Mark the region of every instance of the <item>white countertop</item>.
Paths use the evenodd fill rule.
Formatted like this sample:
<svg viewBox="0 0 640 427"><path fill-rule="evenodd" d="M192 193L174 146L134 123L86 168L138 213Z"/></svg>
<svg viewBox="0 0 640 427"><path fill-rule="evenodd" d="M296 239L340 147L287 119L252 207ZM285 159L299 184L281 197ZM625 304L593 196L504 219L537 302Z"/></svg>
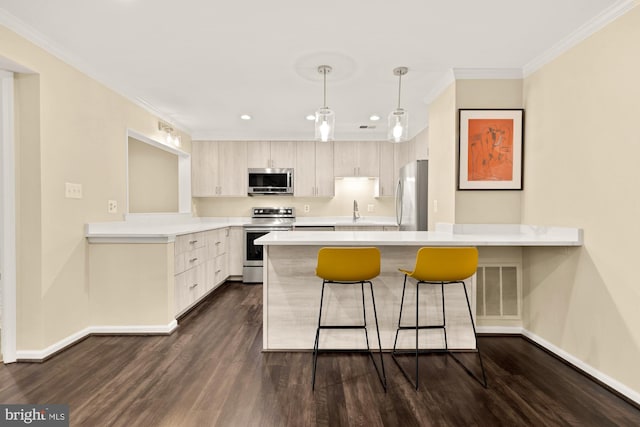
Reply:
<svg viewBox="0 0 640 427"><path fill-rule="evenodd" d="M359 246L516 246L581 246L583 242L583 234L581 229L576 228L539 226L512 224L438 224L435 231L304 231L290 232L284 231L272 232L256 240L255 244L270 245Z"/></svg>
<svg viewBox="0 0 640 427"><path fill-rule="evenodd" d="M162 216L142 216L138 218L129 218L125 221L96 223L86 224L86 235L90 243L163 243L175 241L175 236L233 226L241 226L246 223L250 222L250 218L244 217L220 218L196 218L189 216L178 216L174 217Z"/></svg>
<svg viewBox="0 0 640 427"><path fill-rule="evenodd" d="M304 227L327 226L397 226L397 220L393 217L362 216L354 222L352 216L334 216L332 217L296 217L294 227Z"/></svg>
<svg viewBox="0 0 640 427"><path fill-rule="evenodd" d="M141 214L137 215L129 215L126 221L107 222L86 224L85 235L91 243L165 243L174 241L176 236L232 226L242 226L251 222L251 217L193 217L189 214ZM352 217L341 216L337 217L297 217L293 227L318 226L338 226L342 225L355 226L393 226L397 225L394 218L388 217L363 217L354 222Z"/></svg>

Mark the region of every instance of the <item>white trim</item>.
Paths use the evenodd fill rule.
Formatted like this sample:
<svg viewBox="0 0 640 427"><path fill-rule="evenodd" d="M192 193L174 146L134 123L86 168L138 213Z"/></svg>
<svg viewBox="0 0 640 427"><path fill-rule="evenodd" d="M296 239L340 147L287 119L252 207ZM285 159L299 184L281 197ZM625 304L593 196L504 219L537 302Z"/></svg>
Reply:
<svg viewBox="0 0 640 427"><path fill-rule="evenodd" d="M640 404L640 392L634 390L600 371L555 345L522 327L500 326L476 326L477 333L482 334L518 334L529 339L565 361L586 373L636 403Z"/></svg>
<svg viewBox="0 0 640 427"><path fill-rule="evenodd" d="M455 77L452 69L445 72L429 94L422 100L425 104L429 105L448 88L451 84L455 82Z"/></svg>
<svg viewBox="0 0 640 427"><path fill-rule="evenodd" d="M477 334L495 334L516 335L524 335L524 329L519 326L476 326Z"/></svg>
<svg viewBox="0 0 640 427"><path fill-rule="evenodd" d="M146 326L142 325L124 326L98 326L88 327L69 336L53 344L42 350L21 350L17 352L17 359L21 361L41 361L91 335L98 334L119 334L117 335L129 334L142 335L140 334L159 335L167 335L172 333L178 326L177 321L175 320L166 325L150 325Z"/></svg>
<svg viewBox="0 0 640 427"><path fill-rule="evenodd" d="M190 129L155 108L148 102L140 98L128 94L136 93L133 88L127 87L123 87L119 84L115 84L111 79L90 66L84 61L73 55L44 35L6 11L0 7L0 24L15 32L32 43L93 79L127 99L134 104L172 125L174 128L179 128L187 133L193 133Z"/></svg>
<svg viewBox="0 0 640 427"><path fill-rule="evenodd" d="M0 219L1 242L2 246L0 263L2 276L2 329L1 336L2 358L4 363L12 363L16 361L16 263L15 185L15 152L14 129L14 88L13 73L0 69L0 122L2 130L0 137L0 157L2 173L0 180Z"/></svg>
<svg viewBox="0 0 640 427"><path fill-rule="evenodd" d="M453 73L456 80L481 79L523 79L523 71L519 68L454 68Z"/></svg>
<svg viewBox="0 0 640 427"><path fill-rule="evenodd" d="M143 325L121 326L95 326L88 328L91 330L91 334L161 334L171 334L178 326L177 320L174 319L173 321L166 325Z"/></svg>
<svg viewBox="0 0 640 427"><path fill-rule="evenodd" d="M615 20L633 8L635 0L619 0L600 14L584 24L567 37L554 45L553 47L524 65L523 70L523 76L526 77L552 61L573 47Z"/></svg>
<svg viewBox="0 0 640 427"><path fill-rule="evenodd" d="M612 378L593 367L562 349L531 332L525 329L522 330L522 335L528 338L537 344L543 347L557 356L580 369L628 398L639 404L640 404L640 393L632 389L618 381Z"/></svg>

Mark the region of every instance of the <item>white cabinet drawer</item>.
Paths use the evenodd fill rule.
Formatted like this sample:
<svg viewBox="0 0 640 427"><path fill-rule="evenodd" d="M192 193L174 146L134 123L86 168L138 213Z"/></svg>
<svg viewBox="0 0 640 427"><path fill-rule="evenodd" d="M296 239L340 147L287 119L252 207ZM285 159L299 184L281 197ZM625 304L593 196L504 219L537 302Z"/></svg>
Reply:
<svg viewBox="0 0 640 427"><path fill-rule="evenodd" d="M207 258L210 259L214 258L219 255L226 253L227 249L228 233L228 227L223 229L215 230L208 231L206 235L206 242L208 250L207 254Z"/></svg>
<svg viewBox="0 0 640 427"><path fill-rule="evenodd" d="M190 251L178 254L175 257L175 274L179 274L185 271L195 267L201 264L205 261L206 253L206 247L202 247Z"/></svg>
<svg viewBox="0 0 640 427"><path fill-rule="evenodd" d="M175 291L174 295L175 309L176 313L180 313L186 309L203 295L206 291L206 282L205 278L206 274L206 270L203 265L202 267L193 268L175 276Z"/></svg>
<svg viewBox="0 0 640 427"><path fill-rule="evenodd" d="M175 240L175 254L179 254L182 253L205 246L206 243L205 240L204 232L190 234L177 236Z"/></svg>

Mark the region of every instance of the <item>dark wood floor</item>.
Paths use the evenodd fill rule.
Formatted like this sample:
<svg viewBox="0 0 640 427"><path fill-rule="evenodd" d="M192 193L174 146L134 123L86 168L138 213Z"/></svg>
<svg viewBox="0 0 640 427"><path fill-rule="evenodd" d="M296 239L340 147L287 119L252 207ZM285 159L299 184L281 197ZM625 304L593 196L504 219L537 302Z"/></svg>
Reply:
<svg viewBox="0 0 640 427"><path fill-rule="evenodd" d="M311 391L311 353L262 353L262 287L228 283L181 321L178 330L169 337L91 337L41 364L18 363L0 367L0 403L69 403L73 426L357 426L565 426L640 426L640 411L520 337L482 337L480 341L489 383L488 389L483 388L447 355L428 355L421 358L421 388L416 392L407 382L389 356L385 354L385 365L389 381L388 393L384 393L369 359L365 355L330 354L320 355L315 393Z"/></svg>

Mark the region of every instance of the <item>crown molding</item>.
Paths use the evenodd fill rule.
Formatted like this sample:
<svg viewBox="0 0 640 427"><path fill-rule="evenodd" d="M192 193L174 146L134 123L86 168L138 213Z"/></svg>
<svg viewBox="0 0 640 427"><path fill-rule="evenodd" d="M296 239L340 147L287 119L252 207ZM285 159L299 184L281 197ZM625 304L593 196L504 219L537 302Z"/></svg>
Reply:
<svg viewBox="0 0 640 427"><path fill-rule="evenodd" d="M431 91L422 101L427 105L429 105L449 87L456 79L453 70L449 69L450 70L445 71L434 87Z"/></svg>
<svg viewBox="0 0 640 427"><path fill-rule="evenodd" d="M523 70L523 76L526 77L552 61L576 45L626 13L638 4L637 0L620 0L580 27L575 31L541 55L524 65Z"/></svg>
<svg viewBox="0 0 640 427"><path fill-rule="evenodd" d="M84 61L73 55L64 49L47 37L5 10L0 7L0 24L52 55L56 57L66 64L72 67L108 88L149 113L170 124L174 127L190 134L191 130L159 110L149 103L131 94L133 91L129 88L123 88L107 79L99 72L90 66Z"/></svg>
<svg viewBox="0 0 640 427"><path fill-rule="evenodd" d="M523 74L522 69L518 68L454 68L453 73L456 80L481 79L523 79Z"/></svg>

